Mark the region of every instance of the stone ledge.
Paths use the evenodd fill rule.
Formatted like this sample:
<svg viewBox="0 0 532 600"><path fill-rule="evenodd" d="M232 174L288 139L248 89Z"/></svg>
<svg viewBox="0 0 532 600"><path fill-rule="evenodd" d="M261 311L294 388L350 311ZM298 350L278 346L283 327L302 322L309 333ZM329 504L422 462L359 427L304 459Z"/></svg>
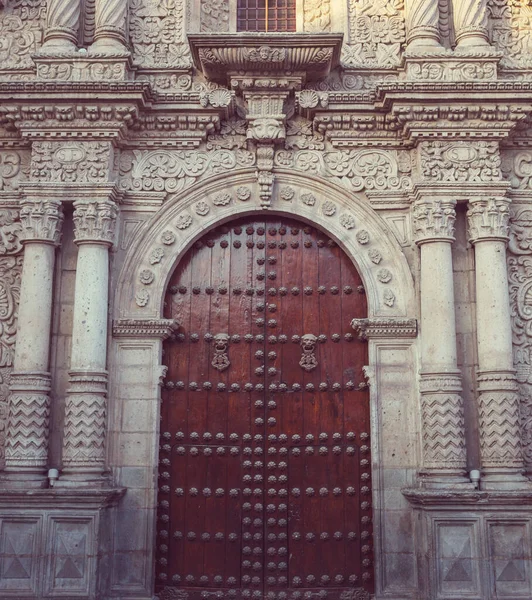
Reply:
<svg viewBox="0 0 532 600"><path fill-rule="evenodd" d="M126 493L126 488L118 487L116 488L53 488L24 490L26 489L0 489L0 511L10 511L25 510L29 508L42 509L95 509L104 508L115 505Z"/></svg>
<svg viewBox="0 0 532 600"><path fill-rule="evenodd" d="M113 322L113 337L120 337L132 338L141 337L156 337L166 339L172 335L180 325L176 321L171 319L118 319Z"/></svg>
<svg viewBox="0 0 532 600"><path fill-rule="evenodd" d="M359 339L364 340L371 338L415 338L417 335L417 320L405 318L371 318L367 319L353 319L351 323L351 327L358 332Z"/></svg>
<svg viewBox="0 0 532 600"><path fill-rule="evenodd" d="M511 506L532 509L532 488L517 490L471 490L404 488L401 492L413 506L437 509L454 507L460 509L464 507L479 508L494 510Z"/></svg>

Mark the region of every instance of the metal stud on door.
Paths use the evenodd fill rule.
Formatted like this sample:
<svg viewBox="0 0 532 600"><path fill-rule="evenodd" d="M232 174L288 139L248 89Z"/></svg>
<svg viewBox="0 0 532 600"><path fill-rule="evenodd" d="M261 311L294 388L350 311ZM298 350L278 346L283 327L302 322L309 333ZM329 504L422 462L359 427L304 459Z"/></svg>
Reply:
<svg viewBox="0 0 532 600"><path fill-rule="evenodd" d="M367 363L365 343L355 339L349 330L351 319L366 317L366 302L356 270L340 248L320 232L293 220L280 219L240 220L210 232L180 262L169 285L165 316L176 318L182 326L175 339L165 342L165 360L169 368L162 396L156 564L156 590L160 598L265 598L284 600L315 599L348 600L368 597L373 589L371 483L368 392L358 384L364 381L362 366Z"/></svg>

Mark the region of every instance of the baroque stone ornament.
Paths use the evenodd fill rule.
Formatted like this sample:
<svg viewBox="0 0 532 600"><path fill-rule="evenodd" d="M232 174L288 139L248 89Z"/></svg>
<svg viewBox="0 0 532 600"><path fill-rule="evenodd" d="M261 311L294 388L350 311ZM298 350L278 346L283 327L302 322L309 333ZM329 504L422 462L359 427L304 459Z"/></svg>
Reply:
<svg viewBox="0 0 532 600"><path fill-rule="evenodd" d="M56 200L34 200L26 199L22 201L20 213L21 227L21 232L20 236L22 241L43 241L58 245L60 240L63 215L60 201Z"/></svg>
<svg viewBox="0 0 532 600"><path fill-rule="evenodd" d="M329 32L331 27L331 4L330 0L305 0L304 5L304 30L309 32L320 33Z"/></svg>
<svg viewBox="0 0 532 600"><path fill-rule="evenodd" d="M438 239L450 241L454 241L454 224L456 219L455 206L455 202L451 201L433 200L420 200L415 202L412 208L412 215L415 239L417 244L421 244L427 241L434 241Z"/></svg>
<svg viewBox="0 0 532 600"><path fill-rule="evenodd" d="M50 6L42 0L31 1L23 0L16 0L5 4L5 7L0 6L0 38L2 42L0 46L0 78L4 77L8 78L12 77L23 79L23 74L17 71L33 67L32 55L37 52L42 42L46 21L46 13Z"/></svg>
<svg viewBox="0 0 532 600"><path fill-rule="evenodd" d="M21 155L17 152L10 151L6 152L0 152L0 191L3 191L17 188L21 172Z"/></svg>
<svg viewBox="0 0 532 600"><path fill-rule="evenodd" d="M311 334L304 334L301 338L300 344L303 351L299 364L305 371L310 372L314 370L318 366L318 362L315 354L315 350L318 339L315 335Z"/></svg>
<svg viewBox="0 0 532 600"><path fill-rule="evenodd" d="M487 198L489 199L475 200L471 202L467 213L469 238L473 242L479 241L483 239L500 239L504 241L508 240L509 226L509 200L505 198Z"/></svg>
<svg viewBox="0 0 532 600"><path fill-rule="evenodd" d="M36 181L48 182L97 183L108 181L110 166L112 156L110 142L85 142L81 143L73 142L35 142L32 147L31 172L32 178Z"/></svg>
<svg viewBox="0 0 532 600"><path fill-rule="evenodd" d="M91 242L110 244L114 243L115 233L116 219L118 212L117 206L114 202L106 200L101 201L82 200L74 202L74 212L73 217L75 228L75 239L76 243Z"/></svg>
<svg viewBox="0 0 532 600"><path fill-rule="evenodd" d="M229 32L229 23L230 11L229 0L201 0L200 19L200 30L203 32Z"/></svg>
<svg viewBox="0 0 532 600"><path fill-rule="evenodd" d="M501 162L497 142L451 142L432 141L420 143L420 172L423 178L431 181L450 182L476 182L480 183L497 182L501 180Z"/></svg>
<svg viewBox="0 0 532 600"><path fill-rule="evenodd" d="M221 333L214 336L214 348L215 354L211 363L215 369L221 372L229 368L230 364L231 364L228 355L228 351L230 336L224 333Z"/></svg>

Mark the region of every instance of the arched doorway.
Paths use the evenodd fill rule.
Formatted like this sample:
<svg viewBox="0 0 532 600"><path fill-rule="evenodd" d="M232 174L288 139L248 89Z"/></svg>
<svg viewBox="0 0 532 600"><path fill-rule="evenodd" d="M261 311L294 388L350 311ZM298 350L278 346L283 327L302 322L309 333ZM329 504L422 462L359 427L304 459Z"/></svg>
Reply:
<svg viewBox="0 0 532 600"><path fill-rule="evenodd" d="M166 341L164 361L169 367L162 398L156 562L156 590L162 598L291 598L363 598L373 591L373 569L369 395L364 383L362 368L367 362L367 346L354 336L349 323L368 314L360 276L342 250L323 233L294 219L280 217L247 217L216 228L195 244L180 262L169 283L164 316L178 320L180 328L175 339Z"/></svg>

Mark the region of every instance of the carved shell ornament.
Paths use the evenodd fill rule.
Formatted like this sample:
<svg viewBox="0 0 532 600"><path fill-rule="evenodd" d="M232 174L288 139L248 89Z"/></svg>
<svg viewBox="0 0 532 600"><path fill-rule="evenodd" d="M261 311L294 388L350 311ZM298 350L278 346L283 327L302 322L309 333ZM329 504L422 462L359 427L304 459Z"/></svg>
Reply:
<svg viewBox="0 0 532 600"><path fill-rule="evenodd" d="M315 353L315 349L317 341L317 337L312 334L306 334L301 337L300 344L302 348L303 352L299 364L305 371L309 372L313 370L318 366L318 362Z"/></svg>
<svg viewBox="0 0 532 600"><path fill-rule="evenodd" d="M225 333L221 333L214 336L214 348L215 354L211 363L213 367L217 370L221 372L227 369L231 364L227 354L230 337Z"/></svg>

